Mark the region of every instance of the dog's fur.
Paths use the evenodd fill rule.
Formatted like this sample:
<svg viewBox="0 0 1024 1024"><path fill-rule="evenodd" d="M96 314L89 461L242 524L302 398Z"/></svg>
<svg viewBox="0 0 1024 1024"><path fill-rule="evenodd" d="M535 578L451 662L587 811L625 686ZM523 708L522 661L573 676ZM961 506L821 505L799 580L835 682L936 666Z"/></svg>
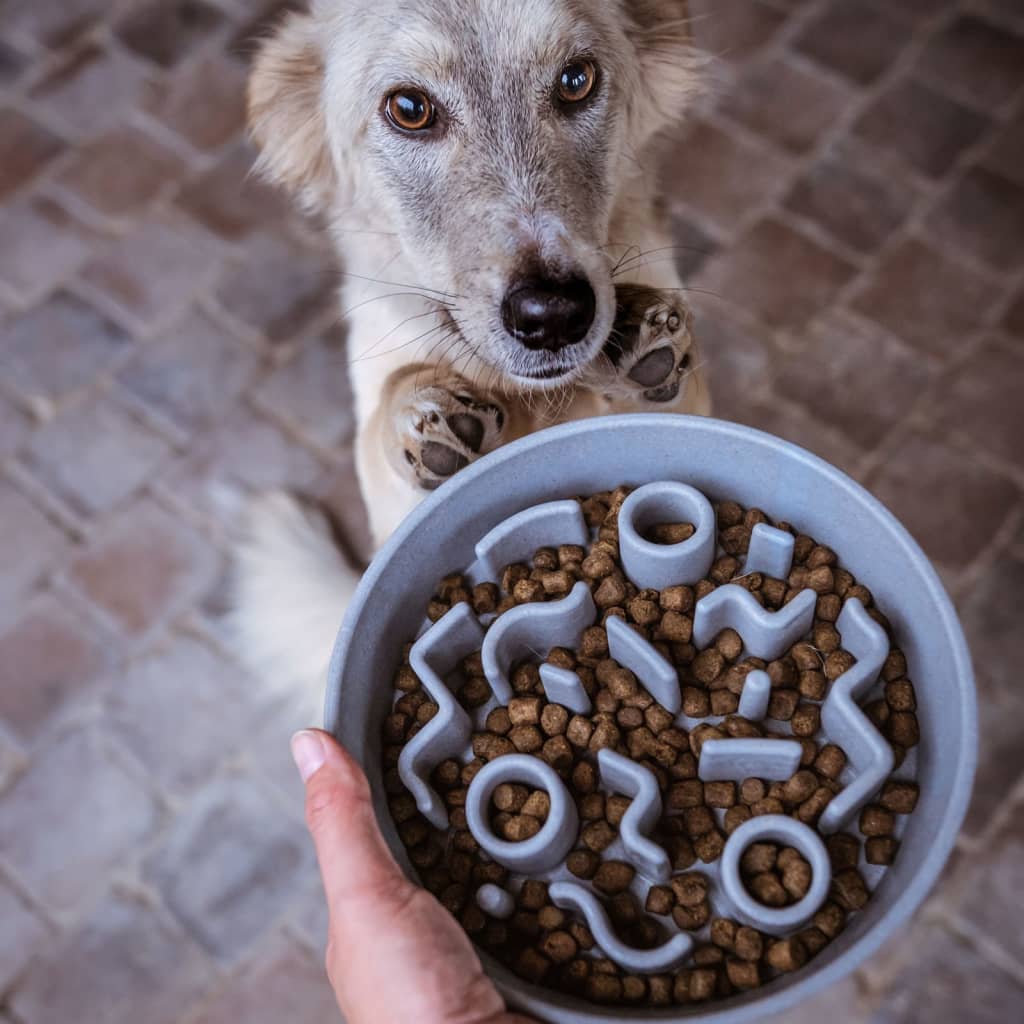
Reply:
<svg viewBox="0 0 1024 1024"><path fill-rule="evenodd" d="M684 0L313 0L309 13L292 14L259 52L250 85L250 121L263 175L287 188L326 222L342 262L351 374L356 399L358 472L375 542L379 545L422 496L470 460L550 422L645 408L706 413L709 406L656 187L658 138L681 120L698 80ZM320 671L357 575L340 560L323 524L280 494L256 502L248 541L240 550L235 619L242 647L276 675L307 677ZM536 272L555 279L582 273L596 294L596 319L585 338L560 352L529 351L505 331L499 312L504 294L520 279ZM385 97L399 86L423 88L445 112L444 130L417 138L395 130L384 115ZM554 83L567 61L587 57L601 69L598 88L582 109L567 114L553 100Z"/></svg>

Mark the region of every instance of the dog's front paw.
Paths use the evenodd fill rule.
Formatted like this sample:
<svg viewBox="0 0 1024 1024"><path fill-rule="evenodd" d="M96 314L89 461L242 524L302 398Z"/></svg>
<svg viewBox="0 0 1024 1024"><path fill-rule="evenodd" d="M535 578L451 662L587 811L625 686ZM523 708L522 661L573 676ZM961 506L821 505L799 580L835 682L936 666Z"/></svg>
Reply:
<svg viewBox="0 0 1024 1024"><path fill-rule="evenodd" d="M690 312L686 306L665 292L637 285L624 285L617 288L617 311L615 327L603 352L593 365L585 380L586 386L603 393L610 399L628 399L660 405L676 401L680 396L685 378L693 362L693 343Z"/></svg>
<svg viewBox="0 0 1024 1024"><path fill-rule="evenodd" d="M414 483L423 489L434 490L460 470L500 445L506 421L506 413L494 400L476 395L458 381L452 381L450 386L438 385L414 390L398 415L398 432L404 469L411 475Z"/></svg>

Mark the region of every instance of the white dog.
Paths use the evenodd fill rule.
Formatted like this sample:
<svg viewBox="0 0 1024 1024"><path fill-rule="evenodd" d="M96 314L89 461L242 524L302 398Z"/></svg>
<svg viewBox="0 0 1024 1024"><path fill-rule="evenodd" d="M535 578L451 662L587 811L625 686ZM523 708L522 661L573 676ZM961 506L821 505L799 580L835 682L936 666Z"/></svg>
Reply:
<svg viewBox="0 0 1024 1024"><path fill-rule="evenodd" d="M293 14L263 46L250 83L250 121L264 175L289 189L326 221L344 269L342 295L357 416L357 468L375 542L380 545L422 496L473 460L508 441L554 422L633 409L708 413L710 401L699 368L657 185L659 138L681 120L695 91L697 59L691 47L686 0L332 0L313 0L310 12ZM241 650L278 679L319 680L358 573L340 557L323 518L278 493L257 501L238 560L234 618Z"/></svg>

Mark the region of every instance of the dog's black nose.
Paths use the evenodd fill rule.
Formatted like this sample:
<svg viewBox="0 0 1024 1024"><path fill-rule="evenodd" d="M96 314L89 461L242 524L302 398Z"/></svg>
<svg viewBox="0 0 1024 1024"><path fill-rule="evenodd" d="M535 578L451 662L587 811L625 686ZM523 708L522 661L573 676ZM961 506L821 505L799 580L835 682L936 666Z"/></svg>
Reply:
<svg viewBox="0 0 1024 1024"><path fill-rule="evenodd" d="M588 281L578 277L562 283L538 277L521 282L508 292L502 304L502 318L506 330L530 350L557 351L582 340L590 330L596 314L596 297Z"/></svg>

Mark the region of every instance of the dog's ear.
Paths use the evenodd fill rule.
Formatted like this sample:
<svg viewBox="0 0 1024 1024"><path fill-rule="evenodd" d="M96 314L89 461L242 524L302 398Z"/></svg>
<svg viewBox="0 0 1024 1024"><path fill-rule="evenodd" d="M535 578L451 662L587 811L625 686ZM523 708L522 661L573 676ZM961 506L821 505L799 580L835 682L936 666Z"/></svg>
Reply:
<svg viewBox="0 0 1024 1024"><path fill-rule="evenodd" d="M289 189L309 208L320 208L334 189L335 175L328 144L323 106L324 59L312 19L308 14L292 13L259 49L249 81L248 108L250 133L260 152L258 168L267 178Z"/></svg>

